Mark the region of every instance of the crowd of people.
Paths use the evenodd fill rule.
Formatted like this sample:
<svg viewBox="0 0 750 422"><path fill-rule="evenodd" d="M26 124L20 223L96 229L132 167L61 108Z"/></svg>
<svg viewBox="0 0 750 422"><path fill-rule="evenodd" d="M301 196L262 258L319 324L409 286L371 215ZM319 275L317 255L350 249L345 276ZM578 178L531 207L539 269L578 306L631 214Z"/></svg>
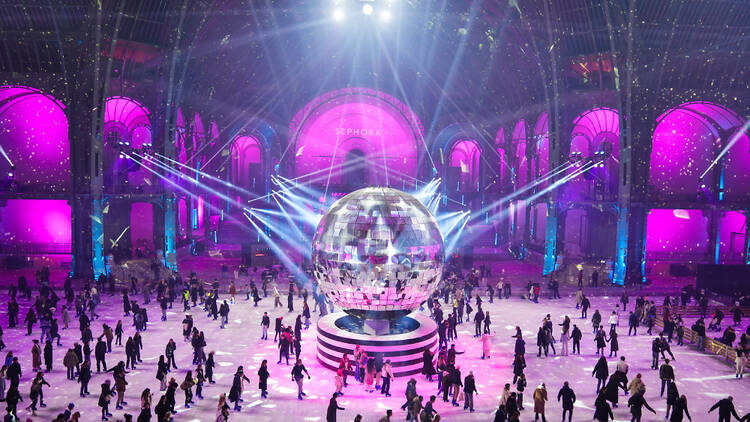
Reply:
<svg viewBox="0 0 750 422"><path fill-rule="evenodd" d="M20 302L28 305L23 321L27 337L32 335L30 361L18 356L17 344L7 354L0 373L0 399L6 400L5 422L19 420L19 404L23 401L32 417L40 407L45 407L44 394L51 384L44 377L61 362L68 380L76 383L82 400L90 395L89 384L94 377L101 381L97 401L103 421L110 420L112 398L116 409L137 409L124 420L168 422L178 412L175 408L180 394L186 410L203 398L204 389L215 384L216 354L207 350L208 340L195 314L205 313L202 324L215 324L209 329L224 329L229 323L229 314L241 298L235 281L204 283L193 273L184 279L176 271L165 275L157 267L153 279L143 282L132 276L124 285L105 275L74 288L70 277L63 283L62 298L50 285L48 272L37 273L37 296L24 276L8 287L8 328L13 329L19 324ZM536 359L579 354L587 329L597 357L591 376L596 379L593 419L610 421L623 395L634 421L639 421L644 410L655 412L645 397L646 386L642 374L630 374L627 358L619 355L621 320L628 323L628 336L638 336L638 328L645 325L647 334L652 336L652 367L661 380L660 397L665 397L667 408L665 418L673 422L691 419L686 395L678 392L672 345L684 347L685 322L673 309L694 299L706 313L708 299L699 293L664 299L658 333L656 302L645 296L636 297L632 311L627 310L631 298L624 291L614 309L587 314L592 305L581 286L574 295L575 316L560 315L559 319L547 313L536 328ZM492 359L495 331L485 303L512 298L512 284L506 279L488 284L488 272L481 269L467 273L448 272L437 290L424 304L439 329L437 351L425 349L422 356L421 383L436 383L429 394L418 394L418 376L407 380L404 403L400 408L407 420L426 422L441 421L438 400L470 413L475 411L474 400L479 393L474 372L460 369L466 351L455 348L460 325L474 323L473 337L481 346L481 359ZM260 290L252 280L244 286L245 300L254 306L271 295L279 315L271 317L267 311L260 317L261 341L276 342L278 351L277 367L287 366L288 375L297 387L297 399L305 400L304 381L312 378L302 360L303 332L310 327L313 311L322 316L335 310L313 282L311 290L293 280L289 283L285 308L276 281L279 274L270 268L260 275ZM144 362L141 354L150 324L148 309L153 298L161 311L161 321L166 321L169 309L182 307L182 342L192 348L192 364L179 370L175 356L183 350L173 338L169 338L157 360L155 378L159 383L156 403L151 388L142 389L135 407L128 407L128 375ZM344 353L335 372L329 373L335 383L326 412L326 422L335 422L340 407L336 399L345 394L350 376L362 385L363 391L390 397L395 365L382 353L368 351L366 346L356 346L351 353ZM494 415L494 421L517 421L524 410L524 396L530 389L535 419L546 421L546 407L550 397L545 380L529 380L526 375L527 360L525 331L518 325L514 334L513 361L502 391L486 391L501 397ZM228 421L232 412L242 412L243 393L251 382L242 365L235 368L229 392L220 395L216 407L216 422ZM122 319L102 321L96 310L104 294L122 298ZM577 395L567 380L560 385L556 398L561 403L563 420L572 421ZM256 374L261 399L267 399L270 374L279 373L264 358ZM732 415L741 421L750 421L750 415L737 416L732 397L726 397L709 410L717 409L721 421ZM748 333L743 333L737 345L736 378L743 376L748 353ZM72 329L77 318L79 333L71 346L56 354L61 344L61 330ZM84 420L71 402L53 420L57 422ZM520 296L535 303L542 301L539 283L529 282ZM30 366L33 374L28 385L28 403L21 392L22 364ZM701 318L690 328L698 334L697 349L702 350L706 329ZM707 330L720 330L723 316L717 307ZM114 347L124 347L125 359L115 363L107 361ZM732 310L733 328L740 325L743 315L739 302ZM550 300L560 300L559 284L553 279L549 284ZM395 411L388 409L380 421L389 422ZM616 359L616 370L610 371L607 358ZM274 336L271 341L268 331L274 321ZM0 350L6 347L0 330ZM294 322L284 322L290 312ZM295 316L295 298L300 305ZM736 339L725 339L731 347Z"/></svg>

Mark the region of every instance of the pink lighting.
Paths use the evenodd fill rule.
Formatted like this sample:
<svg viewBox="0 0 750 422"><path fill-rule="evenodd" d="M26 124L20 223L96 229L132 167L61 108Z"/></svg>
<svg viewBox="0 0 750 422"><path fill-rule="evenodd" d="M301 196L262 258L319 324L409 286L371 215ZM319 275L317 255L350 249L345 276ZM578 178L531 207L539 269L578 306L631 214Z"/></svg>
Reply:
<svg viewBox="0 0 750 422"><path fill-rule="evenodd" d="M516 157L515 173L516 175L516 187L522 187L529 183L528 170L527 148L528 148L526 133L526 121L522 119L517 122L514 128L511 140L512 145L515 145Z"/></svg>
<svg viewBox="0 0 750 422"><path fill-rule="evenodd" d="M1 86L0 91L0 144L10 160L16 166L15 177L21 188L28 191L45 192L66 192L70 186L70 149L68 137L68 124L63 105L52 97L33 88L17 86ZM5 157L0 156L0 174L8 174L12 166Z"/></svg>
<svg viewBox="0 0 750 422"><path fill-rule="evenodd" d="M700 176L711 164L721 151L722 142L727 143L742 126L744 120L734 112L717 104L706 102L691 102L682 104L661 115L657 120L657 124L653 137L650 170L650 184L654 193L672 198L694 198L700 184ZM737 200L750 198L750 141L747 134L741 134L732 148L728 150L725 159L724 189L727 200ZM714 191L720 166L714 166L703 178L709 191Z"/></svg>
<svg viewBox="0 0 750 422"><path fill-rule="evenodd" d="M0 207L0 243L7 245L38 243L43 244L69 245L71 241L71 209L66 200L14 200L7 200L7 205Z"/></svg>
<svg viewBox="0 0 750 422"><path fill-rule="evenodd" d="M547 112L543 112L538 118L534 127L535 151L535 155L537 163L537 167L535 170L535 178L547 174L549 171L549 140L548 117ZM549 183L545 181L539 187L544 187Z"/></svg>
<svg viewBox="0 0 750 422"><path fill-rule="evenodd" d="M258 175L262 174L263 156L264 153L262 144L253 136L237 136L233 142L231 147L232 161L232 183L246 189L251 187L251 178L253 174Z"/></svg>
<svg viewBox="0 0 750 422"><path fill-rule="evenodd" d="M708 220L701 210L689 209L652 209L647 220L646 251L648 259L655 260L686 260L703 258L708 246Z"/></svg>
<svg viewBox="0 0 750 422"><path fill-rule="evenodd" d="M294 164L296 177L321 169L341 166L362 154L368 164L361 170L352 170L363 172L364 182L371 185L389 185L400 186L402 175L417 177L418 152L423 146L423 129L415 114L394 97L374 90L362 88L351 88L330 92L315 99L298 112L290 126L291 149L295 154ZM345 183L345 173L339 168L331 173L330 185ZM357 169L352 165L345 165L349 169Z"/></svg>
<svg viewBox="0 0 750 422"><path fill-rule="evenodd" d="M476 190L479 177L480 160L481 156L481 150L476 140L470 139L462 139L455 142L450 149L448 161L450 166L460 168L460 191L464 192L469 191Z"/></svg>

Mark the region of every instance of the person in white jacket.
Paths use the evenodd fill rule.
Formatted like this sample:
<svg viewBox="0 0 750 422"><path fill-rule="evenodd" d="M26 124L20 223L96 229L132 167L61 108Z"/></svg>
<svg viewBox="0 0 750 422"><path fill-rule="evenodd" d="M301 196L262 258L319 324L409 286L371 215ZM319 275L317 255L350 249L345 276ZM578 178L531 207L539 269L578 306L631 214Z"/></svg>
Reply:
<svg viewBox="0 0 750 422"><path fill-rule="evenodd" d="M382 368L381 373L383 383L381 387L381 393L385 395L386 397L390 397L391 395L389 391L390 390L391 380L393 377L393 373L391 364L390 360L386 360Z"/></svg>

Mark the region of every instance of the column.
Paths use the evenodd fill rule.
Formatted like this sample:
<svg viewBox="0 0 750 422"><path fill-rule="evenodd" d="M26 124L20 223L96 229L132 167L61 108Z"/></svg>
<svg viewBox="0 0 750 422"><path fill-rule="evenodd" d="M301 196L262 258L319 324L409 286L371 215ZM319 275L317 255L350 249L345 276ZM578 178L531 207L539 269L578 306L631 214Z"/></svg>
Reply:
<svg viewBox="0 0 750 422"><path fill-rule="evenodd" d="M164 221L164 266L173 270L177 270L176 243L176 199L173 194L167 194L163 199Z"/></svg>
<svg viewBox="0 0 750 422"><path fill-rule="evenodd" d="M94 199L92 202L91 224L92 254L93 275L95 279L102 273L106 274L107 272L103 253L104 249L104 237L103 214L104 199Z"/></svg>

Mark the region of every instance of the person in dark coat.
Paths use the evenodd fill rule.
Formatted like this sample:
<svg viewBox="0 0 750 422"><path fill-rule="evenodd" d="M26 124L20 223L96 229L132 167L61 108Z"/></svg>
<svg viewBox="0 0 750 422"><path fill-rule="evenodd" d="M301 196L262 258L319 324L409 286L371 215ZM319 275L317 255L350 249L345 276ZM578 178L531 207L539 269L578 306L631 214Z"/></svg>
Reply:
<svg viewBox="0 0 750 422"><path fill-rule="evenodd" d="M676 383L673 382L668 385L667 390L667 407L665 419L669 419L670 414L670 410L673 410L676 405L679 398L679 392L677 388Z"/></svg>
<svg viewBox="0 0 750 422"><path fill-rule="evenodd" d="M474 394L479 394L476 388L475 379L472 371L471 370L464 380L464 394L465 398L464 405L464 411L468 408L470 412L474 412L474 402L473 400Z"/></svg>
<svg viewBox="0 0 750 422"><path fill-rule="evenodd" d="M213 371L215 366L214 355L214 351L210 351L205 366L205 376L208 381L210 384L214 384L215 382L213 379Z"/></svg>
<svg viewBox="0 0 750 422"><path fill-rule="evenodd" d="M46 372L50 372L52 370L53 356L53 350L52 345L49 339L45 341L44 352L44 358L46 370Z"/></svg>
<svg viewBox="0 0 750 422"><path fill-rule="evenodd" d="M103 366L103 369L106 373L107 367L105 358L107 351L107 345L100 336L97 342L95 349L95 356L97 367L97 373L100 372L101 366Z"/></svg>
<svg viewBox="0 0 750 422"><path fill-rule="evenodd" d="M267 381L270 376L267 367L267 360L264 359L262 362L260 367L258 371L259 383L259 388L261 391L261 397L266 399L268 394L267 389Z"/></svg>
<svg viewBox="0 0 750 422"><path fill-rule="evenodd" d="M604 386L609 375L607 362L605 357L601 356L599 359L592 372L592 376L595 376L597 380L597 385L596 392L599 393L600 389Z"/></svg>
<svg viewBox="0 0 750 422"><path fill-rule="evenodd" d="M562 421L564 422L565 418L566 412L568 413L568 422L571 422L574 405L576 400L576 396L573 390L569 387L569 383L565 380L563 387L559 390L557 398L558 402L562 400L562 406L563 410L562 417Z"/></svg>
<svg viewBox="0 0 750 422"><path fill-rule="evenodd" d="M606 386L607 394L606 396L607 400L611 402L613 407L616 408L618 407L618 388L622 388L627 393L627 387L624 382L624 380L621 373L617 371L611 375L608 382Z"/></svg>
<svg viewBox="0 0 750 422"><path fill-rule="evenodd" d="M642 414L642 408L644 407L653 413L656 414L655 410L650 407L641 393L635 393L628 401L628 405L630 409L632 416L631 422L640 422Z"/></svg>
<svg viewBox="0 0 750 422"><path fill-rule="evenodd" d="M434 367L433 362L433 355L429 349L425 349L423 353L423 363L422 374L426 376L428 381L432 382L432 377L437 373Z"/></svg>
<svg viewBox="0 0 750 422"><path fill-rule="evenodd" d="M571 335L571 337L573 341L573 349L572 353L575 354L576 350L580 356L580 344L582 337L582 333L580 329L574 323L573 329Z"/></svg>
<svg viewBox="0 0 750 422"><path fill-rule="evenodd" d="M329 404L327 410L326 422L336 422L336 416L337 410L346 410L342 407L339 407L336 400L338 396L338 393L334 393L329 401Z"/></svg>
<svg viewBox="0 0 750 422"><path fill-rule="evenodd" d="M249 379L244 375L242 366L239 366L234 376L232 386L229 393L228 397L229 401L234 403L234 411L240 411L241 407L239 404L241 399L242 389L242 384L243 380L249 381Z"/></svg>
<svg viewBox="0 0 750 422"><path fill-rule="evenodd" d="M660 367L659 372L659 376L661 380L661 390L660 397L662 397L664 393L666 387L673 383L674 383L675 377L674 371L673 367L669 364L670 360L666 359L664 364Z"/></svg>
<svg viewBox="0 0 750 422"><path fill-rule="evenodd" d="M685 395L682 395L677 401L673 408L671 417L669 418L670 422L683 422L684 415L686 415L690 421L693 421L689 413L687 405L687 400ZM747 414L740 422L745 422L745 420L750 420Z"/></svg>
<svg viewBox="0 0 750 422"><path fill-rule="evenodd" d="M606 387L601 389L595 401L595 408L594 419L600 422L606 422L610 420L610 419L614 420L612 410L606 398Z"/></svg>
<svg viewBox="0 0 750 422"><path fill-rule="evenodd" d="M514 359L513 366L513 375L514 373L513 381L514 385L517 381L518 377L522 375L526 366L525 360L522 355L516 354Z"/></svg>
<svg viewBox="0 0 750 422"><path fill-rule="evenodd" d="M710 413L714 410L718 408L719 410L719 422L729 422L732 415L733 416L740 421L741 419L737 414L733 402L733 396L729 396L726 398L721 400L716 403L709 409L708 413Z"/></svg>
<svg viewBox="0 0 750 422"><path fill-rule="evenodd" d="M91 370L88 363L84 362L80 367L80 370L78 374L78 378L77 382L81 384L80 391L80 396L83 397L90 394L88 390L88 383L91 378Z"/></svg>

